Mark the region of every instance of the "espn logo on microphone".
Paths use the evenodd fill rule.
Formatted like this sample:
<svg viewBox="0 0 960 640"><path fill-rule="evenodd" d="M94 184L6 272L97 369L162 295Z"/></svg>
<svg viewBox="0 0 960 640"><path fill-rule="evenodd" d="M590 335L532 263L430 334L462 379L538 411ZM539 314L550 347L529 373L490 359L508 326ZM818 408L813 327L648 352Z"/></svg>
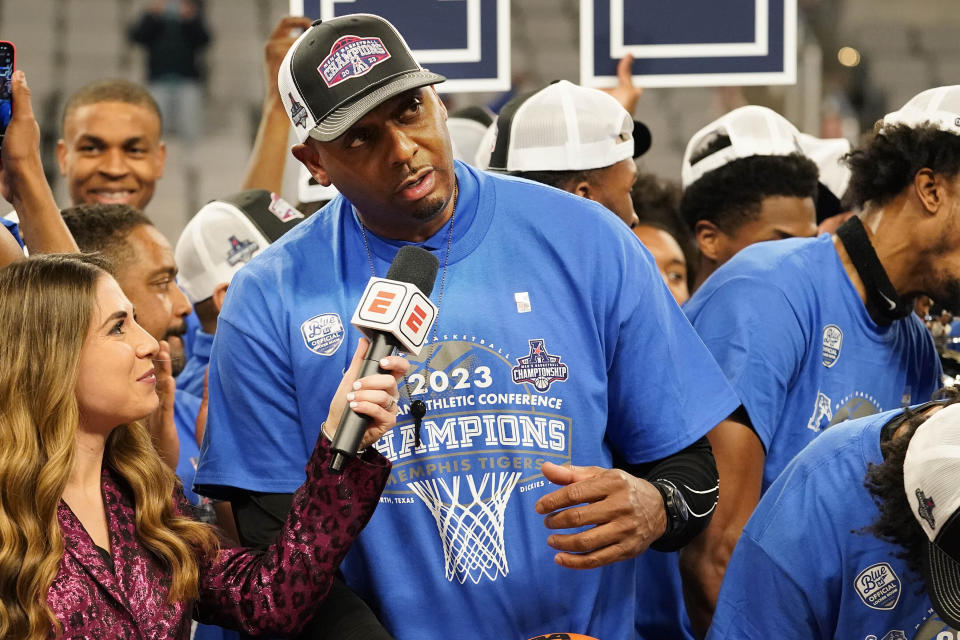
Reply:
<svg viewBox="0 0 960 640"><path fill-rule="evenodd" d="M437 314L437 307L413 284L380 278L371 278L351 321L353 325L362 331L367 337L371 337L373 331L388 333L397 339L404 350L415 355L419 355Z"/></svg>

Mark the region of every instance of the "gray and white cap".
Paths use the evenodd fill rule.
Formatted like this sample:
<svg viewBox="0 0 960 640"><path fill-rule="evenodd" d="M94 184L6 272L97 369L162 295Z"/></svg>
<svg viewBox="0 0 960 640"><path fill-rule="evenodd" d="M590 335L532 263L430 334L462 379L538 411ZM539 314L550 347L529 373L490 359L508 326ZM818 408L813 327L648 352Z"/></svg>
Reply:
<svg viewBox="0 0 960 640"><path fill-rule="evenodd" d="M908 446L903 466L904 489L913 514L929 540L923 564L927 593L934 608L944 621L956 629L960 629L960 483L956 482L960 474L960 404L952 404L940 410L918 427Z"/></svg>
<svg viewBox="0 0 960 640"><path fill-rule="evenodd" d="M309 137L322 141L329 141L338 137L367 113L388 99L406 91L444 81L444 77L424 69L417 63L405 41L392 24L378 16L367 14L351 14L324 21L317 21L295 41L288 51L280 67L278 85L284 107L299 141L303 142Z"/></svg>

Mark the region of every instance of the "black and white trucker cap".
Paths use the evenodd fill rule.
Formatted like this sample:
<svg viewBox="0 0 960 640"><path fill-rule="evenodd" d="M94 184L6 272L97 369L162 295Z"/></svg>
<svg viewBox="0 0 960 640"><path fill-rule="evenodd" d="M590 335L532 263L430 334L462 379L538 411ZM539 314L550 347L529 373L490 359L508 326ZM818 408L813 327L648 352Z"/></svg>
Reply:
<svg viewBox="0 0 960 640"><path fill-rule="evenodd" d="M421 67L415 60L408 46L394 26L379 16L367 14L353 14L316 22L298 38L288 51L281 65L278 77L279 89L285 109L300 143L311 137L320 141L330 141L341 135L360 118L384 101L405 91L441 82L446 79Z"/></svg>

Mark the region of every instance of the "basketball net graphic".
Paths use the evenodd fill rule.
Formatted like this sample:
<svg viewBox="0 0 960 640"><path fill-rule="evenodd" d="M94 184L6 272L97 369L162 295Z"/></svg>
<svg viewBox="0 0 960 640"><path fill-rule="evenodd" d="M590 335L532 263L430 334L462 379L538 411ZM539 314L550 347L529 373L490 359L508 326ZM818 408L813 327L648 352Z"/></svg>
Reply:
<svg viewBox="0 0 960 640"><path fill-rule="evenodd" d="M455 578L463 585L468 578L476 585L485 576L492 581L509 573L504 542L504 513L511 494L521 476L520 472L489 472L482 475L478 486L473 476L465 476L469 497L464 493L464 502L460 502L463 476L452 477L450 486L443 478L412 482L407 485L429 507L437 525L444 552L446 578L452 582Z"/></svg>

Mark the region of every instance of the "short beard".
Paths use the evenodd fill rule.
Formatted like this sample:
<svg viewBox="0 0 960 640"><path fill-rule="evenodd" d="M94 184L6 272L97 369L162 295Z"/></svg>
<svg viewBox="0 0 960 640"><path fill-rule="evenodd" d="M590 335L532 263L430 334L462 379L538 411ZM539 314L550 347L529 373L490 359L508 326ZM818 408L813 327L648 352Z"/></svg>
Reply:
<svg viewBox="0 0 960 640"><path fill-rule="evenodd" d="M941 273L942 278L936 291L929 294L936 304L946 309L955 315L960 309L960 280L954 277L949 277Z"/></svg>
<svg viewBox="0 0 960 640"><path fill-rule="evenodd" d="M448 202L438 195L435 199L426 199L411 214L413 218L419 221L424 222L431 220L442 213Z"/></svg>

